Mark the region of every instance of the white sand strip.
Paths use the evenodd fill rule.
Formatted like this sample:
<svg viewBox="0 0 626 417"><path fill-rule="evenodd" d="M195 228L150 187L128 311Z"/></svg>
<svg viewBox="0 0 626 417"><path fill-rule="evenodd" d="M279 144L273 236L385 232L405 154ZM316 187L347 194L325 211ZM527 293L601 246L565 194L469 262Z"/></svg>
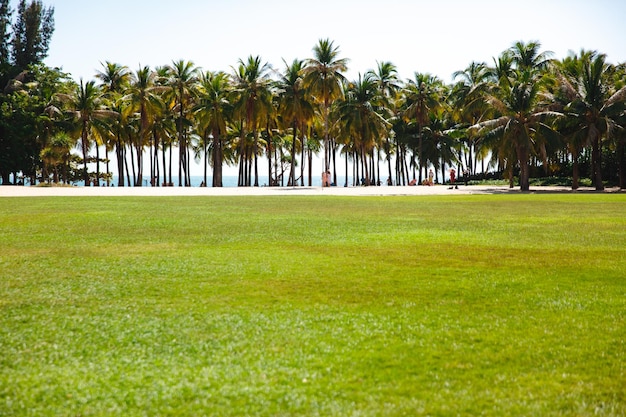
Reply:
<svg viewBox="0 0 626 417"><path fill-rule="evenodd" d="M519 187L511 189L506 186L469 186L459 185L457 189L451 189L446 185L430 186L332 187L226 187L222 188L204 187L51 187L29 186L0 186L0 197L48 197L52 196L73 197L96 196L252 196L293 195L306 196L380 196L443 195L519 193ZM531 192L571 192L570 187L541 186L543 187L531 187ZM593 189L585 188L578 191L593 191ZM616 189L609 189L607 192L620 191Z"/></svg>

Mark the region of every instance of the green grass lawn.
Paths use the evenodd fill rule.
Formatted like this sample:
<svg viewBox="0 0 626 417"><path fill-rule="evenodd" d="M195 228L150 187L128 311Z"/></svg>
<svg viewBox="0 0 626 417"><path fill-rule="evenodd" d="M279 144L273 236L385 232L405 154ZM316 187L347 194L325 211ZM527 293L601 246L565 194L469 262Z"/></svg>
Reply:
<svg viewBox="0 0 626 417"><path fill-rule="evenodd" d="M626 416L626 195L580 194L548 195L517 194L489 196L368 197L6 198L0 200L0 416L412 416L421 415Z"/></svg>

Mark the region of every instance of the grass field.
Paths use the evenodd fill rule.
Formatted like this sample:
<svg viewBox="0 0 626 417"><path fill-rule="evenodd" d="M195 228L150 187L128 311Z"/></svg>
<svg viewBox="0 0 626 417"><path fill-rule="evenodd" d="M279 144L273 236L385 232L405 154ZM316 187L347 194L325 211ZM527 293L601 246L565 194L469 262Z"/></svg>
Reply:
<svg viewBox="0 0 626 417"><path fill-rule="evenodd" d="M485 196L378 197L14 198L0 199L0 416L451 416L626 416L626 195L515 195Z"/></svg>

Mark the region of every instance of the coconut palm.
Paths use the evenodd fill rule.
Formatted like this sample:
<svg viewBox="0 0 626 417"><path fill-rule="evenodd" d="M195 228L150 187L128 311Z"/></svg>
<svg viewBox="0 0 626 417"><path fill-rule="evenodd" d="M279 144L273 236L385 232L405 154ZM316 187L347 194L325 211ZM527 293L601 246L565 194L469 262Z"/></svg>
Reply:
<svg viewBox="0 0 626 417"><path fill-rule="evenodd" d="M116 108L122 104L119 102L122 92L127 88L131 78L131 73L127 67L119 64L107 61L102 64L104 70L96 72L96 77L100 80L104 98L108 101L106 106L117 112ZM115 125L120 120L110 120L113 125L111 128L110 141L105 144L106 157L107 163L107 182L109 177L108 158L109 149L115 147L116 156L118 168L118 185L123 187L124 181L124 175L123 166L124 162L122 158L124 154L122 147L122 143ZM118 112L117 118L121 117Z"/></svg>
<svg viewBox="0 0 626 417"><path fill-rule="evenodd" d="M519 41L513 44L508 50L508 54L512 62L518 70L530 70L541 71L547 68L547 67L551 61L552 52L548 51L540 52L541 44L537 41L533 41L526 43Z"/></svg>
<svg viewBox="0 0 626 417"><path fill-rule="evenodd" d="M272 99L271 84L269 76L269 72L271 68L268 63L263 63L260 57L249 56L246 61L240 60L234 76L235 91L236 95L234 106L235 113L244 121L244 130L242 133L243 145L245 142L246 132L251 132L253 136L252 156L254 160L254 169L255 177L254 186L259 187L258 176L258 129L262 121L266 121L266 116L271 112L272 104ZM242 166L244 165L246 154L242 152L241 157ZM249 176L247 176L248 180L239 185L250 185L249 180Z"/></svg>
<svg viewBox="0 0 626 417"><path fill-rule="evenodd" d="M96 149L102 130L98 127L104 127L103 122L117 115L117 113L104 107L102 90L96 85L94 81L89 81L85 83L81 79L75 90L74 94L63 94L58 96L63 100L68 102L69 108L69 112L75 119L78 123L77 127L80 132L80 145L82 150L84 167L83 178L86 186L89 184L89 177L87 165L89 157L88 152L91 145L90 139L93 139L96 144ZM99 168L97 168L96 179L96 184L99 185Z"/></svg>
<svg viewBox="0 0 626 417"><path fill-rule="evenodd" d="M168 68L169 81L168 83L174 97L177 114L177 126L179 153L179 186L183 186L183 174L185 186L190 186L190 179L188 147L188 140L187 142L189 127L188 112L192 107L192 101L195 94L194 87L197 80L197 67L190 61L179 60L174 62Z"/></svg>
<svg viewBox="0 0 626 417"><path fill-rule="evenodd" d="M575 160L581 146L592 145L592 160L593 182L596 190L604 190L601 168L601 138L611 138L618 129L622 128L617 120L623 115L626 98L626 86L615 91L610 89L611 81L610 77L615 68L606 62L606 56L595 51L583 51L578 55L571 56L560 67L560 75L561 87L569 102L564 110L570 135L570 144L574 146Z"/></svg>
<svg viewBox="0 0 626 417"><path fill-rule="evenodd" d="M422 130L429 122L431 113L441 106L442 98L442 90L443 84L440 79L427 73L419 73L415 72L413 80L409 80L404 89L405 101L405 118L414 119L418 129L418 161L420 165L419 174L419 182L421 185L422 179L422 169L426 175L426 165L423 160L423 143Z"/></svg>
<svg viewBox="0 0 626 417"><path fill-rule="evenodd" d="M305 66L304 61L296 59L289 65L285 62L285 71L278 84L280 90L279 95L278 113L282 116L285 125L292 128L292 135L289 185L295 185L296 180L295 175L296 144L298 136L298 127L312 119L315 111L313 104L307 91L304 87L303 79L301 75Z"/></svg>
<svg viewBox="0 0 626 417"><path fill-rule="evenodd" d="M151 135L156 117L164 111L164 104L159 95L168 88L156 84L156 73L151 70L148 66L142 66L132 76L132 83L126 91L126 96L130 103L129 110L137 114L139 128L136 142L135 144L137 160L137 170L138 174L136 179L135 186L142 186L143 159L144 147L151 139ZM156 184L154 176L154 160L159 158L154 157L151 161L151 183ZM149 146L154 147L155 155L158 151L158 143L154 143Z"/></svg>
<svg viewBox="0 0 626 417"><path fill-rule="evenodd" d="M104 94L115 93L120 93L126 88L131 78L131 74L128 67L108 61L102 64L104 70L96 72L96 77L102 82L102 89Z"/></svg>
<svg viewBox="0 0 626 417"><path fill-rule="evenodd" d="M223 179L222 170L224 157L223 138L226 134L227 125L232 110L231 97L230 78L226 73L220 72L212 72L208 71L201 75L198 87L198 104L194 107L194 112L199 122L201 131L209 134L212 139L212 157L211 164L213 167L213 176L212 187L223 187ZM207 164L205 160L205 185L207 180L206 175L206 168Z"/></svg>
<svg viewBox="0 0 626 417"><path fill-rule="evenodd" d="M316 100L321 106L323 123L324 145L324 171L329 170L330 158L331 152L329 148L329 117L330 107L333 101L341 97L343 93L341 86L344 79L342 72L347 71L347 64L348 60L344 58L338 58L339 54L339 48L334 46L334 43L328 39L320 39L317 45L313 48L314 58L306 60L306 66L303 71L305 87L309 90Z"/></svg>
<svg viewBox="0 0 626 417"><path fill-rule="evenodd" d="M461 129L457 129L456 135L467 143L468 154L465 163L470 172L474 172L477 157L482 151L476 149L476 142L465 133L465 128L478 123L488 117L491 107L487 105L485 98L491 87L494 76L494 71L489 68L485 63L472 62L465 70L454 72L453 77L457 81L452 88L450 96L450 100L454 116Z"/></svg>
<svg viewBox="0 0 626 417"><path fill-rule="evenodd" d="M370 185L372 176L368 167L367 158L382 138L387 136L391 125L386 120L389 115L389 111L384 105L384 99L378 92L377 84L372 75L368 73L363 77L359 74L358 80L348 85L344 100L337 103L337 111L338 126L345 131L343 136L353 138L355 143L354 147L358 150L363 163L365 184Z"/></svg>
<svg viewBox="0 0 626 417"><path fill-rule="evenodd" d="M516 71L515 81L499 86L495 93L488 96L488 102L496 111L498 116L493 119L481 122L471 127L486 145L503 150L501 153L508 155L507 149L514 150L520 169L520 190L529 191L529 162L532 155L542 154L543 141L551 139L557 136L551 126L546 122L549 118L558 117L559 113L548 110L548 103L544 102L541 92L542 85L533 70L526 69L522 71Z"/></svg>
<svg viewBox="0 0 626 417"><path fill-rule="evenodd" d="M70 136L65 132L60 132L50 138L46 146L41 151L40 156L48 171L52 171L53 175L53 182L58 183L60 179L59 171L59 167L61 167L63 171L63 177L67 178L67 166L69 162L72 143L73 142Z"/></svg>
<svg viewBox="0 0 626 417"><path fill-rule="evenodd" d="M370 70L368 72L377 86L378 93L384 101L384 106L388 108L392 113L396 113L397 96L400 89L400 81L397 75L397 68L393 63L384 61L382 62L377 62L377 71ZM388 173L390 179L392 176L391 155L392 151L391 142L388 134L384 139L384 149L388 167Z"/></svg>

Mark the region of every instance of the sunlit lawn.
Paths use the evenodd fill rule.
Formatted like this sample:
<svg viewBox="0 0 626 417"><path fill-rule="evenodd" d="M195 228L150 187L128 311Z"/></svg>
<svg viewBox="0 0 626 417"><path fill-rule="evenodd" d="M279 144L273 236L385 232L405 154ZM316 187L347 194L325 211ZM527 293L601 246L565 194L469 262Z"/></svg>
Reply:
<svg viewBox="0 0 626 417"><path fill-rule="evenodd" d="M626 195L523 195L423 197L363 197L31 198L0 199L0 416L345 416L448 415L623 416L626 412Z"/></svg>

